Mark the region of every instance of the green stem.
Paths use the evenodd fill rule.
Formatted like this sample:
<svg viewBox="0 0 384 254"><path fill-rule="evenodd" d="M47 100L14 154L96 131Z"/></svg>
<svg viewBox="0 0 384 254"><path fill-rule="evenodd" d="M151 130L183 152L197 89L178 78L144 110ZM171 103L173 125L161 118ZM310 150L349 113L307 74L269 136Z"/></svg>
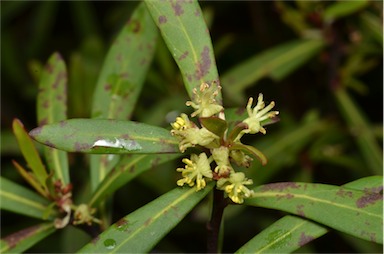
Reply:
<svg viewBox="0 0 384 254"><path fill-rule="evenodd" d="M218 253L218 244L220 228L221 223L223 215L224 209L227 205L226 199L224 199L224 192L216 189L214 189L213 196L213 204L211 218L207 225L207 253Z"/></svg>

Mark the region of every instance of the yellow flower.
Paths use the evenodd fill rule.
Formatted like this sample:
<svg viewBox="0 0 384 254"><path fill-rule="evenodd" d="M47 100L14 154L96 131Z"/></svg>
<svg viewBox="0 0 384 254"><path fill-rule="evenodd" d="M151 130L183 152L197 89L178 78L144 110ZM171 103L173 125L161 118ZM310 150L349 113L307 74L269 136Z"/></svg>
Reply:
<svg viewBox="0 0 384 254"><path fill-rule="evenodd" d="M187 106L191 106L196 110L190 116L194 117L198 115L201 117L209 117L220 112L224 109L221 105L217 103L215 98L218 94L222 86L218 85L212 85L210 86L206 83L202 83L198 92L196 88L193 90L194 96L194 101L187 101L186 104Z"/></svg>
<svg viewBox="0 0 384 254"><path fill-rule="evenodd" d="M254 182L250 179L246 179L244 173L240 172L236 172L238 173L232 173L229 178L222 178L218 180L217 184L217 188L225 191L230 199L234 202L240 204L244 202L244 198L248 198L252 195L253 191L248 189L245 185L249 185L253 183Z"/></svg>
<svg viewBox="0 0 384 254"><path fill-rule="evenodd" d="M266 108L263 99L263 95L260 93L258 97L258 101L256 106L252 109L253 99L254 98L250 97L246 108L248 113L249 117L244 120L243 122L247 124L248 128L242 131L239 135L241 137L243 133L247 133L254 134L260 132L264 134L266 134L266 130L261 126L260 122L266 119L274 117L280 113L277 111L270 111L275 105L274 101L272 101ZM238 136L237 140L241 139Z"/></svg>
<svg viewBox="0 0 384 254"><path fill-rule="evenodd" d="M196 182L196 191L203 189L206 185L206 178L211 179L213 176L210 165L212 158L208 159L206 153L201 153L198 157L195 153L191 155L191 159L184 158L182 161L186 164L185 168L178 168L177 171L182 173L183 178L177 181L177 185L182 186L187 183L190 186L194 186Z"/></svg>
<svg viewBox="0 0 384 254"><path fill-rule="evenodd" d="M192 122L188 118L187 114L181 114L181 117L177 117L175 122L171 124L174 130L171 130L171 134L179 138L180 142L179 143L179 148L181 152L184 152L187 148L192 147L198 145L207 147L211 145L216 147L216 143L219 141L219 137L206 129L206 128L199 128Z"/></svg>

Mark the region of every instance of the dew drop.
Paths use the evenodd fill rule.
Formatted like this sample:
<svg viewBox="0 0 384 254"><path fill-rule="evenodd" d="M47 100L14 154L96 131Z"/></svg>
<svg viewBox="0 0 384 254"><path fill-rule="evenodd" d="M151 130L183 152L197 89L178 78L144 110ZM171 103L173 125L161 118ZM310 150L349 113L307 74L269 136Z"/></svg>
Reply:
<svg viewBox="0 0 384 254"><path fill-rule="evenodd" d="M116 246L116 241L112 239L107 239L104 241L104 245L107 249L111 250L115 248Z"/></svg>
<svg viewBox="0 0 384 254"><path fill-rule="evenodd" d="M92 147L93 148L99 147L110 148L120 148L125 149L131 151L135 151L140 150L142 149L141 145L134 140L129 140L114 138L114 140L102 139L95 141Z"/></svg>

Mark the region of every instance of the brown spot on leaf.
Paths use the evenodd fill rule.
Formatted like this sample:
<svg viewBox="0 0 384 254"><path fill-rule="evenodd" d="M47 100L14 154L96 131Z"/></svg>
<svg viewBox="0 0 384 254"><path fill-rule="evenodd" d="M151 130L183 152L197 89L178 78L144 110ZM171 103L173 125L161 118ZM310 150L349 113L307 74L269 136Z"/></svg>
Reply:
<svg viewBox="0 0 384 254"><path fill-rule="evenodd" d="M200 62L199 60L196 64L195 78L198 80L199 80L207 74L208 74L209 70L211 66L212 62L209 55L210 51L208 46L205 46L201 54Z"/></svg>
<svg viewBox="0 0 384 254"><path fill-rule="evenodd" d="M356 206L359 208L363 208L371 204L373 204L380 200L383 200L383 194L379 193L370 193L366 192L365 194L356 201Z"/></svg>
<svg viewBox="0 0 384 254"><path fill-rule="evenodd" d="M82 151L87 150L91 148L91 145L87 143L84 143L76 142L74 147L75 149L75 151Z"/></svg>
<svg viewBox="0 0 384 254"><path fill-rule="evenodd" d="M245 110L245 108L238 108L235 112L235 114L240 116L244 114Z"/></svg>
<svg viewBox="0 0 384 254"><path fill-rule="evenodd" d="M49 73L51 74L53 72L53 68L52 64L48 63L45 67L45 70Z"/></svg>
<svg viewBox="0 0 384 254"><path fill-rule="evenodd" d="M173 9L176 16L181 16L184 12L184 11L179 2L175 2L177 3L173 3L171 4Z"/></svg>
<svg viewBox="0 0 384 254"><path fill-rule="evenodd" d="M301 216L304 217L306 217L303 209L304 207L304 205L297 205L296 208L297 208L296 213Z"/></svg>
<svg viewBox="0 0 384 254"><path fill-rule="evenodd" d="M42 107L45 109L48 109L50 105L49 101L47 100L42 103Z"/></svg>
<svg viewBox="0 0 384 254"><path fill-rule="evenodd" d="M178 59L180 61L184 59L189 55L189 51L185 51Z"/></svg>
<svg viewBox="0 0 384 254"><path fill-rule="evenodd" d="M267 184L262 187L262 191L280 191L280 192L291 188L296 189L300 187L301 186L296 183L292 182L280 182L282 183L277 183Z"/></svg>
<svg viewBox="0 0 384 254"><path fill-rule="evenodd" d="M8 237L3 238L4 241L9 245L10 249L14 248L18 243L31 235L35 233L35 231L39 230L41 226L37 225L38 226L34 226L27 228L26 228L17 232L7 236Z"/></svg>
<svg viewBox="0 0 384 254"><path fill-rule="evenodd" d="M160 16L159 16L158 20L159 24L163 24L167 22L167 20L166 16L162 15Z"/></svg>
<svg viewBox="0 0 384 254"><path fill-rule="evenodd" d="M117 221L115 225L118 227L121 226L128 224L128 220L124 219L126 218L122 218L118 221Z"/></svg>
<svg viewBox="0 0 384 254"><path fill-rule="evenodd" d="M198 9L196 9L194 13L195 16L199 17L201 14L200 10Z"/></svg>
<svg viewBox="0 0 384 254"><path fill-rule="evenodd" d="M40 120L38 125L41 126L46 125L48 123L48 119L46 118L42 118L44 119Z"/></svg>
<svg viewBox="0 0 384 254"><path fill-rule="evenodd" d="M134 33L138 33L141 29L141 25L140 21L136 20L129 20L128 22L128 26L131 30Z"/></svg>
<svg viewBox="0 0 384 254"><path fill-rule="evenodd" d="M347 191L342 188L335 194L343 198L348 197L352 198L353 196L353 195L352 191Z"/></svg>
<svg viewBox="0 0 384 254"><path fill-rule="evenodd" d="M152 218L150 218L146 220L144 224L146 226L147 226L152 222Z"/></svg>
<svg viewBox="0 0 384 254"><path fill-rule="evenodd" d="M112 86L111 84L105 84L104 86L104 90L107 91L111 90Z"/></svg>
<svg viewBox="0 0 384 254"><path fill-rule="evenodd" d="M129 173L134 173L136 169L135 165L131 166L129 169Z"/></svg>
<svg viewBox="0 0 384 254"><path fill-rule="evenodd" d="M302 232L298 243L300 247L305 245L307 243L315 239L313 238L315 237L313 237L309 235L307 235L303 232Z"/></svg>
<svg viewBox="0 0 384 254"><path fill-rule="evenodd" d="M56 79L52 86L53 89L59 88L57 87L59 86L61 82L66 82L67 78L66 72L65 71L61 71L56 77Z"/></svg>
<svg viewBox="0 0 384 254"><path fill-rule="evenodd" d="M29 135L33 138L38 137L36 136L40 135L41 131L42 131L43 127L37 127L39 128L32 129L29 133Z"/></svg>
<svg viewBox="0 0 384 254"><path fill-rule="evenodd" d="M377 242L376 238L376 234L375 233L365 232L367 231L362 231L361 236L364 237L367 235L369 237L370 241L375 242Z"/></svg>
<svg viewBox="0 0 384 254"><path fill-rule="evenodd" d="M51 143L50 141L46 141L44 144L52 148L56 148L55 144Z"/></svg>
<svg viewBox="0 0 384 254"><path fill-rule="evenodd" d="M287 199L291 199L295 197L293 194L288 193L286 194L281 195L277 194L276 196L278 200L286 198Z"/></svg>

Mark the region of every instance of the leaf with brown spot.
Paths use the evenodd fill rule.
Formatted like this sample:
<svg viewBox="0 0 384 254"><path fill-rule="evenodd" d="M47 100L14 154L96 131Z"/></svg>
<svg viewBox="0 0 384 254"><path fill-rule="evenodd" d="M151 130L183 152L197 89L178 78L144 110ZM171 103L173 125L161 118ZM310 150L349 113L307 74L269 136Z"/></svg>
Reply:
<svg viewBox="0 0 384 254"><path fill-rule="evenodd" d="M144 4L139 4L126 24L122 29L109 50L100 73L93 98L92 115L93 118L128 120L132 113L139 97L141 91L150 65L155 51L155 47L158 35L157 29ZM103 160L107 160L105 155L91 156L91 187L94 191L110 170L115 166L118 161L118 156L104 164L100 163Z"/></svg>
<svg viewBox="0 0 384 254"><path fill-rule="evenodd" d="M178 144L178 140L170 134L170 131L156 126L152 126L147 124L130 121L109 120L103 119L70 119L65 121L65 125L61 122L40 127L32 130L30 134L34 139L46 145L50 144L60 149L70 152L79 152L95 154L124 154L135 153L140 154L163 153L179 153Z"/></svg>
<svg viewBox="0 0 384 254"><path fill-rule="evenodd" d="M278 220L255 236L238 250L234 253L291 253L308 243L312 240L321 236L328 232L327 228L321 226L316 223L306 220L300 218L295 216L288 215ZM303 235L305 231L305 235Z"/></svg>
<svg viewBox="0 0 384 254"><path fill-rule="evenodd" d="M192 99L193 95L193 88L198 88L201 84L205 82L209 84L215 80L220 84L211 40L207 26L202 15L195 15L202 13L198 1L155 1L147 0L145 2L164 39L181 72L187 92ZM217 97L219 103L221 103L221 92Z"/></svg>
<svg viewBox="0 0 384 254"><path fill-rule="evenodd" d="M255 192L252 198L246 200L244 204L275 209L284 211L299 215L338 230L366 240L381 243L383 238L382 225L383 217L382 212L383 200L382 193L368 193L363 190L352 189L348 185L341 187L323 184L301 183L279 183L263 185L255 188ZM282 195L295 195L291 198L282 198ZM349 195L340 195L341 191L347 191ZM378 186L369 186L369 181L366 181L367 185L364 188L376 187ZM372 185L377 183L371 180Z"/></svg>
<svg viewBox="0 0 384 254"><path fill-rule="evenodd" d="M309 220L299 217L288 215L275 222L259 233L237 251L235 253L291 253L297 250L304 245L321 236L328 232L328 228ZM348 189L352 189L366 192L368 191L376 193L380 193L383 178L380 176L373 176L369 177L363 178L343 185L339 190L342 190L348 193ZM272 185L273 187L262 188L265 190L287 190L291 187L298 187L297 183L282 184ZM285 198L291 199L295 196L289 193L287 194L281 194L281 196L276 199L276 203ZM375 237L374 233L368 233L363 232L368 238ZM341 193L338 190L337 196ZM351 196L347 194L342 196ZM285 195L291 195L289 198ZM367 226L373 226L368 223Z"/></svg>
<svg viewBox="0 0 384 254"><path fill-rule="evenodd" d="M37 98L37 121L39 125L51 124L57 122L67 119L67 71L65 63L63 59L59 53L55 52L49 58L44 70L42 72L39 84L39 92ZM68 184L70 182L69 175L68 158L66 152L46 147L44 150L48 167L53 173L53 179L60 179L64 184Z"/></svg>
<svg viewBox="0 0 384 254"><path fill-rule="evenodd" d="M12 252L13 253L21 253L27 250L41 240L47 237L51 234L56 231L55 227L54 227L53 223L44 223L29 227L2 238L0 242L0 253Z"/></svg>
<svg viewBox="0 0 384 254"><path fill-rule="evenodd" d="M101 253L105 252L114 253L147 253L173 228L213 189L215 183L211 182L202 190L196 192L194 188L184 188L178 187L172 190L128 215L124 217L125 221L132 222L126 230L119 230L117 225L113 225L99 235L100 239L95 243L91 242L82 248L78 253ZM107 249L103 243L107 239L113 239L117 243L113 249Z"/></svg>

